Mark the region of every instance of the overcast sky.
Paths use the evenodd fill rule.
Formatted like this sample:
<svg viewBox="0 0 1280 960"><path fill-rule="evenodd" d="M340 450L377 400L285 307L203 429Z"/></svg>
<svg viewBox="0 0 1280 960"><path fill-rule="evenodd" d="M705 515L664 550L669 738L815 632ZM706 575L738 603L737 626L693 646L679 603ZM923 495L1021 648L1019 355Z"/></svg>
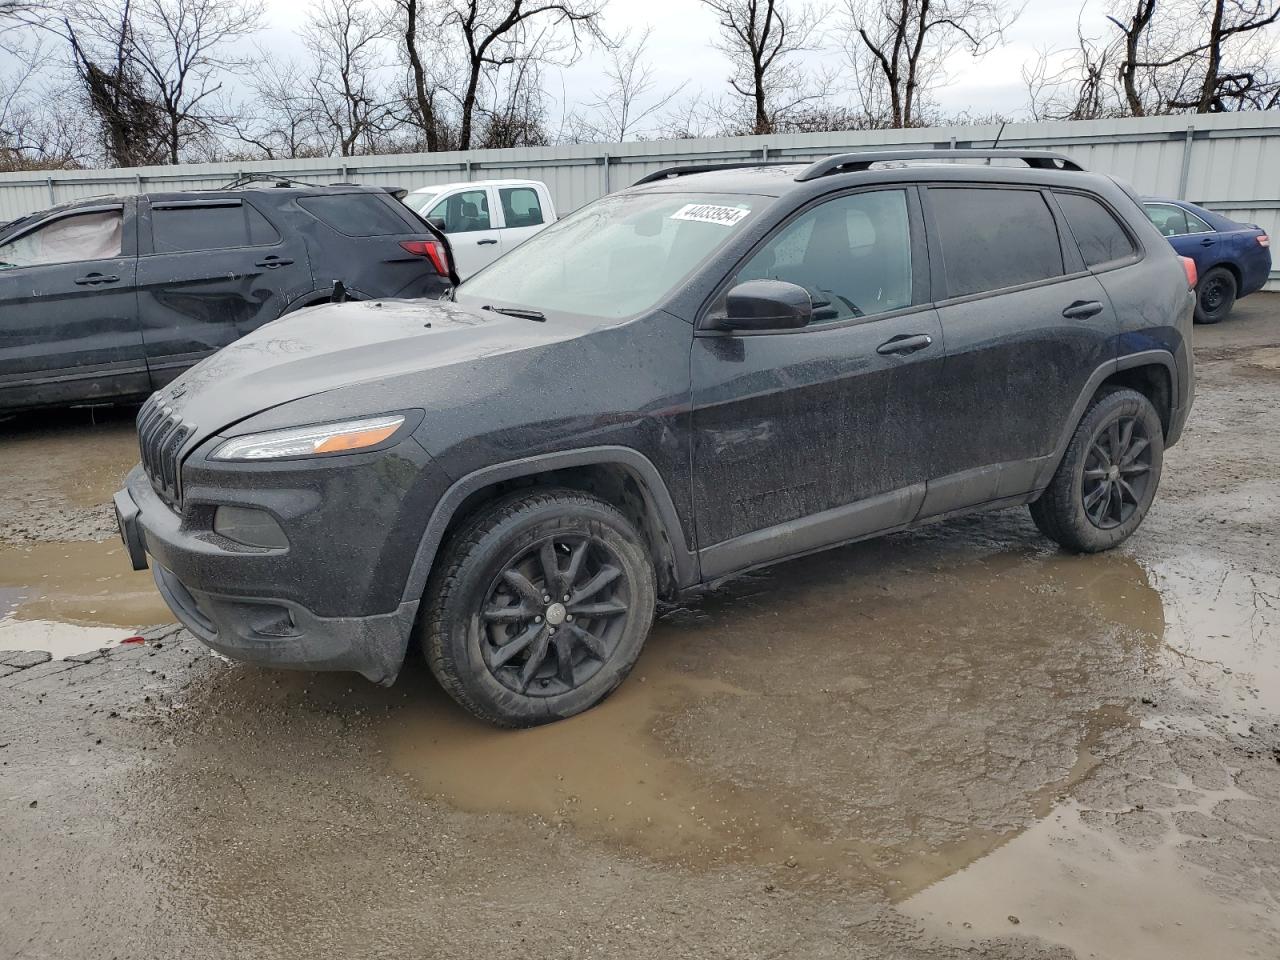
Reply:
<svg viewBox="0 0 1280 960"><path fill-rule="evenodd" d="M1080 6L1077 1L1030 0L1008 37L1008 43L977 62L960 52L947 63L951 82L936 93L945 112L1001 113L1020 116L1026 105L1026 90L1019 73L1023 64L1033 60L1042 47L1062 49L1074 45ZM686 93L702 91L714 97L727 91L728 63L711 44L717 32L716 16L698 0L609 0L606 10L606 28L613 36L630 26L637 33L652 24L653 30L648 52L657 76L656 90L668 90L687 80ZM569 108L592 99L601 77L601 57L590 52L577 64L563 71L554 71L546 77L550 95L558 102L564 89ZM302 55L295 36L305 20L308 0L266 0L271 49ZM1086 23L1094 34L1102 33L1101 0L1087 0ZM830 19L833 26L840 20L835 14Z"/></svg>

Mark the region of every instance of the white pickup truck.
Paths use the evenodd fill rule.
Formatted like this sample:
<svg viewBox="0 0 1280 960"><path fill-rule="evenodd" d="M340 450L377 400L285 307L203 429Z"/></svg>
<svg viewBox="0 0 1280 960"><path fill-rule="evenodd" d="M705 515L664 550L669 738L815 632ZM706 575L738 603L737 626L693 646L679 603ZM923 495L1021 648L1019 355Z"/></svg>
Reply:
<svg viewBox="0 0 1280 960"><path fill-rule="evenodd" d="M466 278L554 222L557 217L547 186L543 182L527 180L488 180L433 185L412 191L404 197L404 202L422 216L434 220L448 235L459 277Z"/></svg>

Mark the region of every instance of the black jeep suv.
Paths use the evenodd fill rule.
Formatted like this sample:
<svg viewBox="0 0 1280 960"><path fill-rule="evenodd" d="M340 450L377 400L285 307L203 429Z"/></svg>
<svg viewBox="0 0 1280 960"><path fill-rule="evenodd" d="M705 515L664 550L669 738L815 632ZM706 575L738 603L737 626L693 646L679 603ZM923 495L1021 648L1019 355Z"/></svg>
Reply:
<svg viewBox="0 0 1280 960"><path fill-rule="evenodd" d="M452 287L447 244L440 234L384 189L251 180L225 189L87 199L23 217L0 228L0 411L75 403L102 403L146 397L202 358L280 315L329 299L337 280L350 298L440 296Z"/></svg>
<svg viewBox="0 0 1280 960"><path fill-rule="evenodd" d="M1115 547L1138 527L1155 496L1165 447L1177 441L1193 399L1189 274L1128 189L1046 153L956 152L839 155L810 165L668 170L577 211L462 284L447 302L382 301L329 306L278 322L224 349L148 401L138 417L142 458L115 503L134 565L148 563L173 612L206 644L233 657L279 666L354 670L388 684L415 637L444 688L472 713L499 725L526 726L572 715L603 699L632 668L651 625L656 600L764 564L976 509L1028 503L1039 528L1067 549L1089 552Z"/></svg>

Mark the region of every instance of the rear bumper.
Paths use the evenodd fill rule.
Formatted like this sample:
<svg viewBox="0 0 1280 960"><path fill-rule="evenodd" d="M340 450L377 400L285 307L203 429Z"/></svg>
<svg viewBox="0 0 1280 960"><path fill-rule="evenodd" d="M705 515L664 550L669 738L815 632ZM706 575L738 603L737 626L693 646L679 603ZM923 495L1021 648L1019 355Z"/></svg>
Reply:
<svg viewBox="0 0 1280 960"><path fill-rule="evenodd" d="M391 612L364 616L334 617L319 616L295 600L257 596L242 596L206 590L184 581L169 568L197 569L220 549L206 539L182 529L181 519L156 496L139 468L128 477L128 486L115 495L115 508L121 536L135 569L152 568L157 588L177 619L196 637L212 649L234 659L273 667L325 671L354 671L377 683L390 684L397 676L404 659L419 601L404 602Z"/></svg>

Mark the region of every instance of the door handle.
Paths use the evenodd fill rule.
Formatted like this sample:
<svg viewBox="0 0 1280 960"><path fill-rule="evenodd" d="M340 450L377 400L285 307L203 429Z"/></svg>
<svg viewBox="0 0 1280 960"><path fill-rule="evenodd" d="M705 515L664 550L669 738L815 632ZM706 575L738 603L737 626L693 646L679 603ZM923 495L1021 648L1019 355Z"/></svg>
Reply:
<svg viewBox="0 0 1280 960"><path fill-rule="evenodd" d="M1201 246L1207 247L1212 245L1216 242L1214 238L1205 238L1200 241Z"/></svg>
<svg viewBox="0 0 1280 960"><path fill-rule="evenodd" d="M904 335L894 337L877 347L877 353L882 355L907 354L932 346L933 340L931 336L922 334L918 335Z"/></svg>
<svg viewBox="0 0 1280 960"><path fill-rule="evenodd" d="M1069 319L1085 319L1099 314L1104 309L1102 303L1095 301L1085 301L1077 300L1063 309L1062 316Z"/></svg>
<svg viewBox="0 0 1280 960"><path fill-rule="evenodd" d="M476 241L477 245L496 245L499 240L491 238L487 238Z"/></svg>
<svg viewBox="0 0 1280 960"><path fill-rule="evenodd" d="M272 256L268 256L263 260L256 262L255 266L271 269L293 264L295 260Z"/></svg>
<svg viewBox="0 0 1280 960"><path fill-rule="evenodd" d="M119 282L119 277L112 275L104 275L100 273L91 273L85 276L75 279L73 282L79 285L97 285L114 283Z"/></svg>

